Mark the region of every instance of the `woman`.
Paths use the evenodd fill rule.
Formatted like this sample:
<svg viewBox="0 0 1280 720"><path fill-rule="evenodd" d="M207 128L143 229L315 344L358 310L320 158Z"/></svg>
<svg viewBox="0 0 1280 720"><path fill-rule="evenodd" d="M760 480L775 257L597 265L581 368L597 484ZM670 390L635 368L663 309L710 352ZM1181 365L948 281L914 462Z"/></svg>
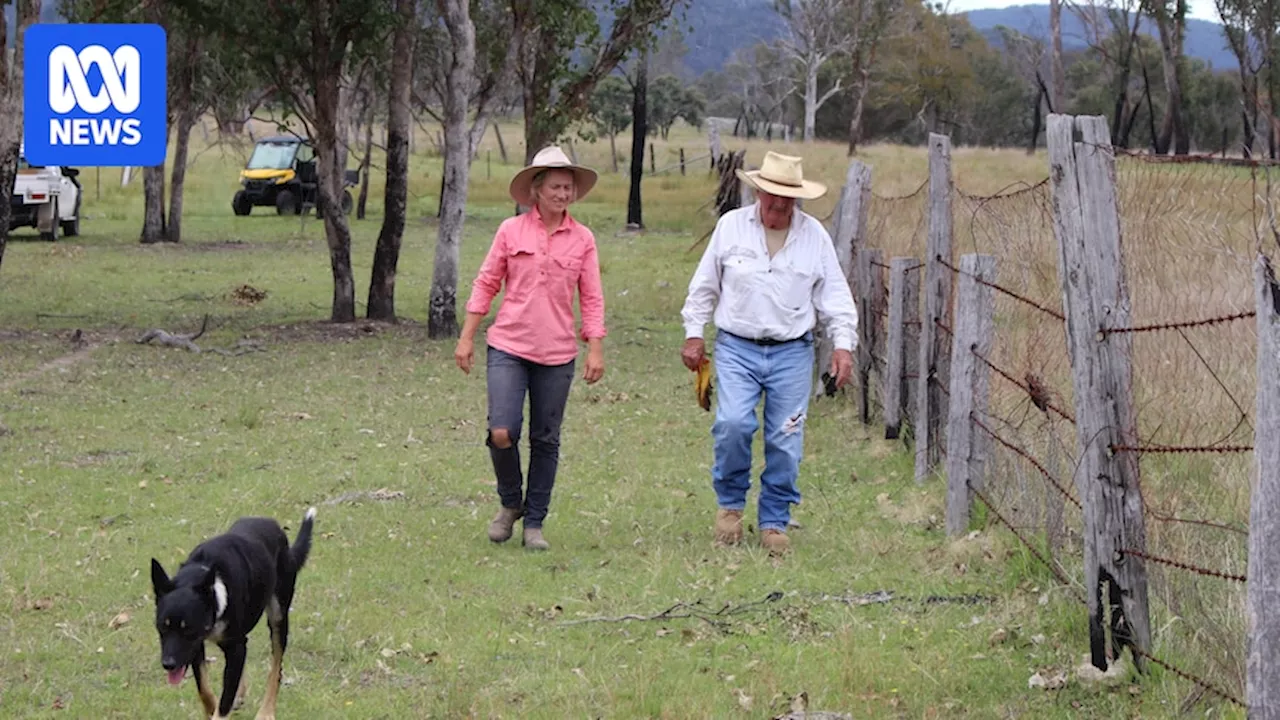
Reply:
<svg viewBox="0 0 1280 720"><path fill-rule="evenodd" d="M591 385L603 376L604 301L594 235L568 213L568 205L587 195L597 181L596 171L571 163L558 146L540 149L530 165L515 175L508 188L513 200L531 210L503 221L474 281L454 359L460 369L468 375L472 366L474 334L503 284L506 290L495 321L487 332L488 447L495 471L501 508L487 529L491 542L503 542L510 538L515 521L523 517L523 545L529 549L550 549L540 530L547 513L558 466L560 428L574 372L578 336L589 345L583 377ZM518 447L526 390L530 399L528 487L525 493ZM575 338L573 299L575 288L579 294L582 330Z"/></svg>

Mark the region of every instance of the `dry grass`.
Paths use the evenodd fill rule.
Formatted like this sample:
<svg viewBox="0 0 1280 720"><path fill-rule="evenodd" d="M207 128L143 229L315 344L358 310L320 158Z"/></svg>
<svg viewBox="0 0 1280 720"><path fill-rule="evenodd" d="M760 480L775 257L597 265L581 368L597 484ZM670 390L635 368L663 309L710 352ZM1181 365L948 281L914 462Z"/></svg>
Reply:
<svg viewBox="0 0 1280 720"><path fill-rule="evenodd" d="M234 334L275 325L324 316L329 294L324 246L314 221L254 217L231 218L229 204L237 170L250 148L244 143L203 148L189 177L187 229L195 241L182 248L139 248L131 242L141 215L141 182L120 189L106 171L100 188L92 170L84 175L87 196L92 198L84 238L50 247L25 241L12 246L0 279L11 301L0 313L6 327L67 330L81 325L100 334L124 326L132 328L160 325L173 329L194 327L206 303L215 306L225 325L214 335L230 343ZM861 436L853 453L835 442L814 455L810 467L820 471L827 495L814 494L829 525L824 543L819 520L807 545L815 555L813 577L788 578L797 587L828 587L815 581L839 574L826 552L849 560L841 570L858 581L849 591L909 577L928 590L955 581L973 584L963 589L998 585L1010 577L1044 578L1019 589L1000 610L1002 623L1062 622L1075 635L1040 649L1026 656L991 650L1002 663L982 672L1006 682L1002 687L957 659L974 655L972 638L948 646L940 639L955 635L970 612L957 610L931 625L909 625L914 635L886 636L880 628L858 635L850 631L819 647L831 660L804 670L829 680L839 691L866 686L864 701L880 712L894 712L884 704L904 681L921 683L929 705L968 710L1004 715L1028 709L1045 711L1055 701L1018 698L1015 685L1025 688L1025 677L1008 682L1026 663L1070 665L1064 658L1083 653L1083 614L1054 604L1047 609L1037 603L1051 581L1028 554L1014 549L1017 541L1001 530L952 543L936 541L942 499L936 485L921 493L908 479L909 463L888 444ZM604 512L591 503L638 508L653 506L643 527L674 522L655 501L681 495L691 457L702 448L687 426L686 402L666 399L667 387L687 398L685 378L656 359L680 333L672 320L696 254L682 252L715 222L709 208L714 180L708 173L705 135L678 126L667 141L654 142L658 168L674 165L682 147L689 162L686 176L675 169L644 182L647 236L619 239L627 191L626 172L612 174L607 142L574 145L578 159L603 171L597 191L577 209L607 242L604 269L610 289L617 294L619 366L630 370L618 387L645 401L628 404L591 391L583 409L582 433L594 433L591 448L579 451L584 461L628 464L626 471L612 469L582 475L606 500L592 494L573 499L583 514ZM1252 308L1249 265L1254 234L1252 187L1248 171L1203 167L1160 167L1123 159L1119 164L1124 243L1134 322L1141 324L1233 313ZM1140 437L1149 442L1204 444L1225 437L1228 442L1247 444L1252 439L1248 424L1235 428L1240 416L1230 397L1252 410L1254 331L1249 321L1186 331L1186 338L1173 331L1135 335L1135 369ZM1051 308L1061 307L1056 250L1049 217L1048 186L1020 192L1048 175L1045 153L963 148L953 152L955 252L989 252L999 259L999 282ZM618 665L622 640L610 636L604 641L577 634L564 648L585 648L584 657L550 661L559 673L550 691L534 680L543 664L530 661L528 669L493 687L483 669L495 639L459 632L457 687L451 686L444 712L463 713L466 704L478 715L486 708L501 709L517 695L560 702L583 680L568 669L593 666L613 671L586 691L579 705L585 710L602 705L654 716L665 711L664 698L694 694L696 657L681 660L678 650L653 647L648 665ZM1243 586L1151 567L1157 654L1204 675L1239 696L1243 681ZM433 348L430 364L416 367L422 349L400 337L381 350L389 367L415 368L416 380L432 383L432 404L425 410L407 399L392 412L376 408L371 379L344 386L336 378L357 378L368 371L369 356L348 342L332 342L332 348L283 334L272 336L296 367L324 378L327 406L334 417L366 411L370 419L396 417L401 424L420 423L418 437L425 437L440 418L476 414L456 408L477 398L439 380L449 378L447 349ZM1143 487L1148 504L1163 514L1207 518L1244 528L1248 518L1250 455L1143 456ZM872 165L874 194L869 221L872 246L884 250L884 258L924 255L926 193L914 194L927 179L927 161L921 148L870 145L859 156ZM295 436L274 429L296 406L277 400L297 391L295 373L273 373L264 365L252 379L270 388L255 395L247 382L229 380L215 365L205 367L186 357L147 355L138 360L168 383L168 372L202 381L180 391L201 394L200 402L217 406L231 430L246 435L265 427L285 440ZM991 359L1019 380L1031 372L1050 389L1053 403L1070 413L1072 409L1070 370L1061 324L1053 318L997 293L997 337ZM703 527L688 516L669 533L652 536L655 556L617 569L634 539L622 538L614 550L579 561L583 567L599 565L600 574L574 579L586 589L598 580L612 594L610 611L657 604L690 579L677 577L655 585L645 574L672 573L705 562L698 556L681 557L682 545ZM402 314L422 317L429 283L441 159L429 149L437 128L426 124L417 132L411 169L410 228L406 234L398 294ZM992 412L1003 437L1026 449L1074 493L1075 432L1067 421L1036 409L1021 389L996 376L992 381ZM474 441L474 428L460 418L443 442L432 443L431 467L445 478L430 492L448 495L442 503L414 500L413 512L388 509L386 516L420 534L424 510L440 514L442 524L475 525L484 480L483 458L458 461L453 445ZM515 122L500 125L511 161L502 164L493 132L486 135L471 176L467 237L463 247L462 276L474 270L498 220L510 213L505 183L525 154ZM277 482L298 483L292 494L309 495L323 490L349 467L348 448L329 450L329 442L317 436L291 459L285 449L278 460L303 481L283 476L242 488L219 490L201 476L190 481L192 492L206 493L221 509L246 492L263 502L281 495ZM1023 534L1042 543L1048 492L1036 469L995 444L987 488L1002 512ZM1152 519L1148 520L1149 551L1232 572L1243 572L1244 536L1201 526ZM726 150L747 148L747 165L759 164L766 147L804 155L807 174L828 183L833 192L805 208L822 218L831 214L849 160L839 144L790 145L721 137ZM140 387L159 405L157 381L134 369L131 349L126 345L105 345L106 372L92 362L64 373L87 391L120 398ZM210 439L206 449L187 449L179 467L213 467L219 479L257 468L262 462L238 457L235 447ZM370 220L356 224L354 256L358 299L365 293L373 238L381 211L382 179L376 171L370 182ZM368 667L374 661L348 646L350 618L372 637L382 633L384 620L355 607L337 623L328 618L319 626L326 631L326 653L356 653ZM29 333L21 352L0 354L0 377L13 377L43 366L67 348ZM467 591L485 598L493 556L482 546L440 555L461 576L479 578ZM361 470L377 477L376 487L389 477L406 484L417 477L401 463L422 463L417 444L403 441L406 451L370 470L366 460ZM1079 512L1067 502L1063 521L1072 532L1056 556L1071 577L1080 579ZM921 662L938 671L947 688L936 690L900 663L899 647L921 648ZM127 440L148 451L133 474L171 471L164 451L151 446L150 431ZM665 453L641 453L625 463L617 459L616 437L639 437L642 447L665 443ZM242 283L270 290L264 301L252 306L236 306L225 299ZM1170 697L1185 696L1192 686L1166 674L1156 683L1161 705ZM355 548L373 548L381 530L352 520L346 529L356 537ZM546 579L563 570L552 562L547 569L499 571L526 572L521 581L560 586L564 581ZM775 691L788 691L790 678L757 678L758 704ZM80 425L95 429L98 418L81 418L82 405L69 399L58 410ZM193 408L165 415L166 425L197 427ZM48 374L29 379L60 400L67 391ZM459 612L444 596L428 596L429 615ZM722 581L714 563L697 574L695 590ZM826 419L831 438L852 419L845 407ZM848 537L837 529L852 515L873 528ZM700 699L692 705L709 715L724 709L724 699ZM576 525L573 539L584 544L593 533L609 533L609 524L597 529ZM17 396L16 389L6 397L8 413L26 412L29 402ZM316 702L336 702L348 692L333 682ZM402 426L387 420L388 446L401 447ZM872 564L861 570L847 556L849 546L860 548ZM24 482L11 488L15 494L56 493ZM366 558L379 581L394 574L371 556ZM394 588L412 602L423 602L418 586ZM127 461L80 452L69 457L86 457L109 466ZM752 577L751 592L767 587L774 578L763 573ZM660 684L642 683L642 670L666 672ZM642 372L664 373L658 386L641 382ZM303 660L308 671L318 676L326 661ZM1110 697L1102 713L1128 704L1125 698ZM35 457L49 448L33 443L22 457ZM68 547L58 559L66 566L80 548ZM136 638L130 648L149 652L149 639ZM134 678L135 667L125 662L119 678ZM24 416L25 433L45 420ZM641 531L619 520L612 532ZM15 528L20 524L16 501L8 516ZM69 317L33 318L33 309ZM869 667L886 678L868 685ZM168 498L164 509L181 508L181 498ZM618 149L630 148L630 136L618 136ZM448 623L432 621L431 627L447 635ZM332 366L320 364L336 352L342 361ZM136 603L137 583L127 583L127 591ZM414 679L428 670L399 670ZM234 398L228 407L218 407L217 397ZM1157 710L1154 703L1138 709L1148 716ZM995 521L987 514L978 512L976 523ZM93 451L58 435L71 448ZM620 475L635 475L635 482L618 483ZM373 152L374 168L381 168L381 153ZM414 701L427 702L429 693L423 690ZM345 582L357 590L365 585L347 578ZM189 539L173 530L175 544ZM120 571L137 563L117 561ZM171 703L156 692L151 701ZM158 472L144 464L163 462ZM499 604L512 615L514 604ZM1211 376L1196 351L1214 371ZM26 573L9 568L13 578ZM1056 711L1071 713L1061 702ZM999 192L1003 198L982 198ZM126 702L123 691L114 699ZM992 573L998 567L1009 575Z"/></svg>
<svg viewBox="0 0 1280 720"><path fill-rule="evenodd" d="M1133 325L1176 323L1253 310L1251 262L1256 245L1254 226L1264 217L1253 196L1266 197L1265 179L1242 169L1203 165L1163 166L1124 156L1116 161L1123 248ZM1217 325L1136 333L1132 336L1137 433L1142 445L1251 445L1256 333L1252 318ZM1200 519L1244 529L1249 517L1250 453L1177 455L1144 454L1141 459L1142 488L1148 508L1148 552L1243 576L1247 547L1245 534L1173 519ZM1048 184L1034 184L1047 175L1047 161L1042 153L1028 164L1002 168L1003 184L991 177L979 187L972 174L955 172L953 204L955 258L966 252L990 253L998 259L998 283L1056 311L1062 307ZM1241 697L1244 679L1244 585L1149 563L1156 651ZM1019 382L1032 375L1049 389L1051 402L1069 414L1073 411L1069 360L1062 322L1005 294L996 293L997 334L991 360ZM1032 455L1077 498L1074 427L1058 415L1035 408L1026 391L993 374L991 412L997 434ZM1050 499L1061 498L1031 463L993 442L988 491L1004 517L1042 544ZM872 243L888 256L922 256L926 231L927 189L908 197L889 198L879 182L871 213ZM1080 512L1067 500L1064 513L1069 542L1056 556L1077 583L1083 577L1079 559ZM979 197L1001 184L1008 186L999 198Z"/></svg>

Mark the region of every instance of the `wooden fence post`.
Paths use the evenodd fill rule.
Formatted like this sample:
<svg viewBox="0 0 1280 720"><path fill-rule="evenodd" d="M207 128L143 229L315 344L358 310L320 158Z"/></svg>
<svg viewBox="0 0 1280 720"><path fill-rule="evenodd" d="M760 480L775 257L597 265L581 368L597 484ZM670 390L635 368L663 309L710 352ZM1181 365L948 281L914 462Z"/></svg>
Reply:
<svg viewBox="0 0 1280 720"><path fill-rule="evenodd" d="M950 326L951 272L941 261L952 262L952 226L950 137L930 132L929 142L929 221L924 273L925 310L921 316L915 425L915 481L921 485L929 473L940 461L942 423L947 414L947 399L942 386L949 376L949 342L939 323Z"/></svg>
<svg viewBox="0 0 1280 720"><path fill-rule="evenodd" d="M1132 400L1131 333L1109 331L1130 326L1130 311L1116 195L1114 156L1105 117L1049 114L1047 127L1055 236L1059 245L1059 278L1062 287L1074 393L1078 460L1077 482L1084 514L1084 569L1092 664L1101 671L1108 668L1103 607L1104 584L1110 615L1111 644L1117 659L1125 646L1130 646L1135 667L1142 672L1151 639L1145 559L1128 551L1145 552L1145 531L1137 452L1124 449L1136 447L1136 423Z"/></svg>
<svg viewBox="0 0 1280 720"><path fill-rule="evenodd" d="M1256 318L1257 338L1254 462L1254 476L1251 501L1247 575L1247 625L1248 635L1246 700L1250 720L1273 720L1280 717L1280 615L1276 612L1280 597L1280 425L1280 287L1269 259L1260 253L1255 263Z"/></svg>
<svg viewBox="0 0 1280 720"><path fill-rule="evenodd" d="M977 356L989 357L994 331L994 301L992 288L978 281L994 282L996 274L996 259L990 255L966 254L961 257L957 289L950 372L948 385L950 392L946 439L947 449L945 462L947 483L946 515L945 522L948 536L957 537L967 531L974 490L982 491L988 441L984 433L975 426L974 419L986 422L989 393L989 368Z"/></svg>
<svg viewBox="0 0 1280 720"><path fill-rule="evenodd" d="M870 337L869 348L869 361L870 369L868 395L874 387L882 406L884 402L883 390L884 386L885 342L885 332L887 309L887 290L885 274L888 266L884 264L884 253L880 248L868 250L871 257L871 275L869 308L873 314L869 332ZM869 425L872 418L868 417L862 420Z"/></svg>
<svg viewBox="0 0 1280 720"><path fill-rule="evenodd" d="M896 257L891 260L890 271L886 364L883 390L884 406L885 439L898 439L904 419L910 425L913 405L910 401L914 380L909 376L913 373L917 358L919 304L918 299L919 273L913 269L920 264L914 257Z"/></svg>
<svg viewBox="0 0 1280 720"><path fill-rule="evenodd" d="M881 305L876 288L883 289L883 282L878 283L879 275L877 263L882 263L882 250L857 247L854 271L855 275L854 294L858 306L859 320L859 339L855 360L856 376L859 383L860 420L864 424L871 424L871 375L880 342L880 321L879 312ZM865 243L864 238L854 241L861 245Z"/></svg>
<svg viewBox="0 0 1280 720"><path fill-rule="evenodd" d="M841 189L840 196L833 213L834 220L832 238L834 248L843 274L859 307L858 347L854 354L861 354L865 329L864 309L859 301L859 285L857 275L856 259L866 240L867 219L870 206L872 167L855 158L847 168L845 182ZM824 331L816 333L815 373L821 382L815 383L815 398L824 393L824 384L821 380L823 374L829 372L832 346Z"/></svg>
<svg viewBox="0 0 1280 720"><path fill-rule="evenodd" d="M714 171L720 159L722 150L718 127L713 121L708 121L710 164L709 173Z"/></svg>

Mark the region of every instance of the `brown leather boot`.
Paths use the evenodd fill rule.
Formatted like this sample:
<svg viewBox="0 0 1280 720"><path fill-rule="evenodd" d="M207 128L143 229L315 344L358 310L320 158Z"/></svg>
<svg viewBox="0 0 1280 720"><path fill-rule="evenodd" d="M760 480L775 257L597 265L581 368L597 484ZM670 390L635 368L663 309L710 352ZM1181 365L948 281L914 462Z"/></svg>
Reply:
<svg viewBox="0 0 1280 720"><path fill-rule="evenodd" d="M524 528L523 533L523 544L526 548L534 550L550 550L550 545L542 536L541 528Z"/></svg>
<svg viewBox="0 0 1280 720"><path fill-rule="evenodd" d="M488 536L490 540L496 543L504 542L511 537L513 525L523 514L522 509L502 507L489 525L488 530Z"/></svg>
<svg viewBox="0 0 1280 720"><path fill-rule="evenodd" d="M761 545L769 551L770 555L779 556L785 554L789 549L789 538L784 532L774 529L766 529L761 532Z"/></svg>
<svg viewBox="0 0 1280 720"><path fill-rule="evenodd" d="M741 510L732 510L719 508L716 515L714 535L714 541L716 546L731 545L737 545L742 539L743 533L742 520L743 514Z"/></svg>

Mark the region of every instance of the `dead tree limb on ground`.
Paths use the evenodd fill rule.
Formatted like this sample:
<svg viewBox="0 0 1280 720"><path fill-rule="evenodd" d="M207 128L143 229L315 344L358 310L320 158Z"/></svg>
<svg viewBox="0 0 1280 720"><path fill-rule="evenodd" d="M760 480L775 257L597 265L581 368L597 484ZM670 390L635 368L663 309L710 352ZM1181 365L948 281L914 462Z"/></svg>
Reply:
<svg viewBox="0 0 1280 720"><path fill-rule="evenodd" d="M208 325L209 315L205 314L199 331L191 334L172 334L164 330L156 328L149 330L135 342L139 344L150 344L154 342L162 346L183 348L195 353L201 352L200 348L193 341L203 335Z"/></svg>

